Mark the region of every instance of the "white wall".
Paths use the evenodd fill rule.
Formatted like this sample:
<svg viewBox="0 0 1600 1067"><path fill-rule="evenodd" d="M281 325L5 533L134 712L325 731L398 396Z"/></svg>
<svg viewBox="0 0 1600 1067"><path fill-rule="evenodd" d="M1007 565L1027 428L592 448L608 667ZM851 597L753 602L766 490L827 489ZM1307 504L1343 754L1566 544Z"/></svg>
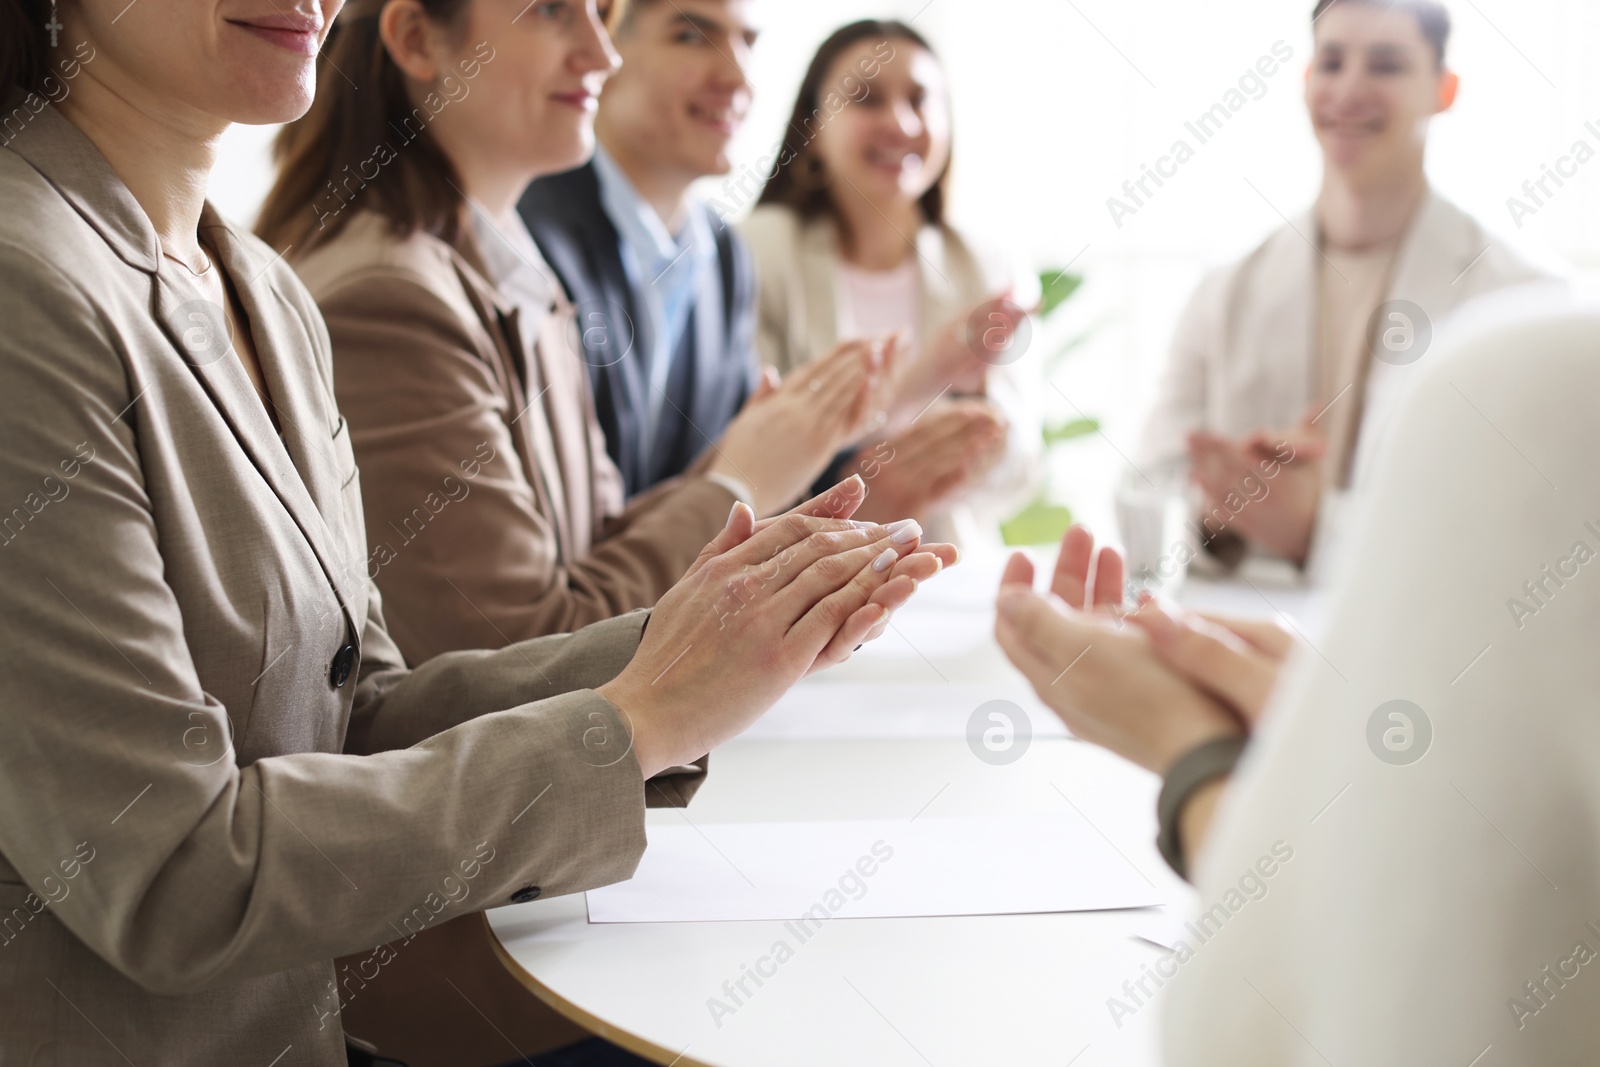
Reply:
<svg viewBox="0 0 1600 1067"><path fill-rule="evenodd" d="M1202 268L1242 252L1282 222L1275 208L1291 216L1313 197L1319 168L1300 99L1301 73L1309 56L1309 0L888 0L869 8L856 0L763 0L764 35L757 51L755 110L736 147L749 159L758 155L777 138L811 51L832 28L865 14L911 18L940 50L949 70L955 111L956 165L952 212L956 221L1044 267L1061 266L1087 246L1076 266L1090 278L1069 318L1105 322L1093 344L1075 356L1054 382L1077 406L1102 418L1109 441L1090 438L1074 448L1060 474L1062 496L1092 520L1104 520L1107 489L1122 467L1113 445L1130 450L1177 313ZM1600 158L1591 163L1519 231L1505 201L1581 138L1600 150L1600 7L1591 0L1455 0L1452 62L1464 79L1459 104L1436 125L1430 160L1432 180L1443 193L1536 255L1556 255L1584 269L1600 269ZM1183 123L1203 111L1280 39L1296 53L1288 65L1136 215L1114 225L1105 202L1183 134ZM269 130L240 128L230 134L212 193L225 214L247 221L270 183ZM1060 414L1071 412L1054 390L1045 390Z"/></svg>

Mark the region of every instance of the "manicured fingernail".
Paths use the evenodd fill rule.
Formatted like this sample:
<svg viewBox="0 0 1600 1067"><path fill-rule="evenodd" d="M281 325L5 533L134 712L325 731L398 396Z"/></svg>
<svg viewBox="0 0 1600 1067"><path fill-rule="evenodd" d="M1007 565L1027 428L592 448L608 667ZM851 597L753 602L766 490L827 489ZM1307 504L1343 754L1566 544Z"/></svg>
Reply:
<svg viewBox="0 0 1600 1067"><path fill-rule="evenodd" d="M872 562L872 569L876 572L880 573L886 570L892 565L898 557L898 553L892 548L885 548L876 559Z"/></svg>
<svg viewBox="0 0 1600 1067"><path fill-rule="evenodd" d="M898 544L906 544L922 535L922 529L916 521L911 519L904 519L888 524L886 528L889 532L893 541Z"/></svg>

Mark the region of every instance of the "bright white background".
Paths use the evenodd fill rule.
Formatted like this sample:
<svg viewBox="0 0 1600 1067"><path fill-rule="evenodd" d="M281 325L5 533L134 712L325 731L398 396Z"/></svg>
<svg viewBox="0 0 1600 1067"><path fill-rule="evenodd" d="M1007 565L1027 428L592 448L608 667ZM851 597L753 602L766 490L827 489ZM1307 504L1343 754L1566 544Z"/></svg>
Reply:
<svg viewBox="0 0 1600 1067"><path fill-rule="evenodd" d="M1074 416L1070 403L1103 421L1104 435L1073 443L1058 462L1056 495L1105 529L1110 488L1133 445L1179 311L1202 270L1245 251L1313 199L1320 167L1301 103L1301 75L1310 53L1309 0L887 0L868 6L844 0L761 0L763 35L755 56L756 108L736 147L740 160L753 160L778 137L814 46L839 24L867 15L909 18L938 48L948 70L955 116L954 222L1043 269L1072 264L1088 281L1037 347L1089 323L1098 324L1094 339L1067 362L1044 392L1054 417ZM1459 103L1435 125L1428 170L1437 189L1534 256L1554 256L1585 272L1600 271L1600 158L1590 163L1519 231L1505 201L1582 138L1599 150L1600 104L1600 5L1591 0L1454 0L1451 60L1464 79ZM1185 133L1182 124L1206 110L1280 39L1295 50L1292 61L1136 215L1115 226L1105 201ZM211 194L225 215L249 222L270 181L269 128L237 128L229 134Z"/></svg>

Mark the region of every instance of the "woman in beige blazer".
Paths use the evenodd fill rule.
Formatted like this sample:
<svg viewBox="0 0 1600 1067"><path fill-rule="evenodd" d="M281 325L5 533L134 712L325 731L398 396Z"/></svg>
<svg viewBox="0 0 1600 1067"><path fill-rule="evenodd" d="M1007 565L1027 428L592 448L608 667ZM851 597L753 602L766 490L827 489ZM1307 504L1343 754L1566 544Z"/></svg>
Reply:
<svg viewBox="0 0 1600 1067"><path fill-rule="evenodd" d="M326 317L335 353L335 386L362 470L371 562L401 650L412 663L452 649L486 647L580 626L654 603L681 575L739 498L764 515L793 503L865 421L873 396L872 347L855 346L748 406L687 475L627 502L594 408L579 329L593 330L593 308L578 316L507 198L536 177L582 164L593 151L593 103L618 60L606 37L580 42L545 30L557 21L541 6L529 10L519 37L487 32L458 49L443 49L429 32L431 6L364 1L344 12L329 49L330 63L347 76L324 79L312 110L280 135L280 176L264 206L257 233L288 256ZM394 159L364 172L361 161L374 152L368 131L405 129L408 121L420 127L409 142L390 134ZM375 175L339 194L328 193L349 172ZM463 460L479 472L470 482L455 476ZM568 4L559 18L571 22L583 6ZM430 93L442 110L429 116Z"/></svg>
<svg viewBox="0 0 1600 1067"><path fill-rule="evenodd" d="M366 567L366 539L348 427L334 405L328 339L313 302L278 255L219 219L203 200L216 142L231 121L279 122L303 113L315 79L313 58L336 7L233 0L75 0L56 8L4 0L0 83L8 86L0 167L0 508L0 687L0 1061L43 1065L345 1063L338 1007L360 979L334 973L333 956L365 950L374 971L393 960L370 947L471 911L627 878L642 851L645 783L738 731L802 673L847 654L938 560L878 528L796 516L757 529L743 506L650 619L636 613L572 634L403 666ZM729 581L742 583L741 626L716 626ZM777 581L755 582L755 567L796 545ZM661 784L681 802L696 782L690 774ZM836 502L845 515L861 494L847 485ZM826 550L808 534L821 528L839 540Z"/></svg>
<svg viewBox="0 0 1600 1067"><path fill-rule="evenodd" d="M913 513L942 538L999 548L999 524L1028 502L1041 481L1043 445L1035 394L1042 383L1019 326L1038 296L1037 281L1017 273L944 220L951 153L950 118L942 68L925 39L904 22L864 20L839 29L820 46L801 84L777 166L743 231L757 262L758 342L764 362L785 374L818 358L839 340L901 330L912 348L892 404L889 422L856 449L855 465L871 488L867 513Z"/></svg>

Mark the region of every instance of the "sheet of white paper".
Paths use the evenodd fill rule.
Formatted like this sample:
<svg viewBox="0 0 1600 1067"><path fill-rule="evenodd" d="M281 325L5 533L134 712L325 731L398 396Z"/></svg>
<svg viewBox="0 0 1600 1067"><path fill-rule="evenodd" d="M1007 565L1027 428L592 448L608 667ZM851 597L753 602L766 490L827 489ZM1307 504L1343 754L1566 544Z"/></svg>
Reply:
<svg viewBox="0 0 1600 1067"><path fill-rule="evenodd" d="M1187 929L1184 918L1169 909L1163 909L1149 914L1148 918L1136 928L1134 935L1159 947L1174 951L1179 942L1194 940L1193 935Z"/></svg>
<svg viewBox="0 0 1600 1067"><path fill-rule="evenodd" d="M591 923L771 920L1009 914L1137 908L1161 904L1164 898L1103 837L1075 813L1053 815L820 822L693 824L648 827L649 846L633 879L586 894Z"/></svg>
<svg viewBox="0 0 1600 1067"><path fill-rule="evenodd" d="M1041 703L1020 675L983 682L920 683L834 680L824 675L796 685L741 736L746 739L773 740L965 739L971 718L980 707L993 700L1006 700L1024 712L1033 738L1070 736L1059 718ZM980 724L986 729L992 723L985 717Z"/></svg>

